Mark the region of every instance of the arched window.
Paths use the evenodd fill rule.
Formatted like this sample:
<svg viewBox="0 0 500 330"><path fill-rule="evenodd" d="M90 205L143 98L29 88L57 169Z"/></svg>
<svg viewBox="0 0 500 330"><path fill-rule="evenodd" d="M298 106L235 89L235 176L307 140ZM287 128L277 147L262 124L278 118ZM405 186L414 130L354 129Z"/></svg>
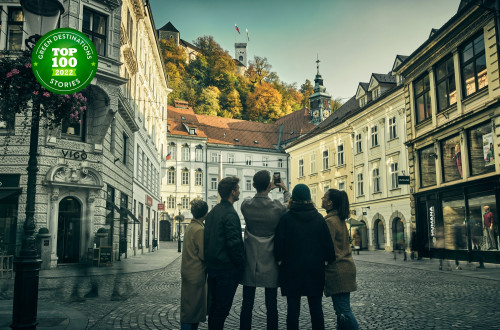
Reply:
<svg viewBox="0 0 500 330"><path fill-rule="evenodd" d="M176 175L175 169L174 167L170 167L168 170L167 184L175 184L175 179Z"/></svg>
<svg viewBox="0 0 500 330"><path fill-rule="evenodd" d="M182 171L182 177L181 184L184 185L189 185L189 170L188 168L184 168Z"/></svg>
<svg viewBox="0 0 500 330"><path fill-rule="evenodd" d="M201 168L198 168L195 173L195 185L198 186L202 186L203 178L203 172Z"/></svg>

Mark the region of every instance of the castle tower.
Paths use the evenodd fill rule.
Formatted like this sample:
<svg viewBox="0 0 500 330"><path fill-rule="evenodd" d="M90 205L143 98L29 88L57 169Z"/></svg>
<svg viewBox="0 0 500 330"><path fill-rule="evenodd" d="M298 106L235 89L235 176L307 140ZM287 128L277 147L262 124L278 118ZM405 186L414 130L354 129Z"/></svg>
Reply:
<svg viewBox="0 0 500 330"><path fill-rule="evenodd" d="M331 96L326 92L326 88L323 84L323 79L319 71L319 64L321 60L317 59L317 73L315 79L314 93L309 97L311 110L310 113L310 122L316 125L320 123L331 114Z"/></svg>
<svg viewBox="0 0 500 330"><path fill-rule="evenodd" d="M246 68L247 66L247 43L235 43L235 59L242 63Z"/></svg>

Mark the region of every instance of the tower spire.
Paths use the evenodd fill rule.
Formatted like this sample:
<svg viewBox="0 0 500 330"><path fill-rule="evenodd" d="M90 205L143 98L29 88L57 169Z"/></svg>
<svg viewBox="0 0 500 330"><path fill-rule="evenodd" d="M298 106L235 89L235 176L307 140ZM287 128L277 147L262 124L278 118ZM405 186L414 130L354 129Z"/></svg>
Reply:
<svg viewBox="0 0 500 330"><path fill-rule="evenodd" d="M317 66L317 75L320 75L319 71L319 67L320 59L319 61L319 56L317 53L317 62L316 60Z"/></svg>

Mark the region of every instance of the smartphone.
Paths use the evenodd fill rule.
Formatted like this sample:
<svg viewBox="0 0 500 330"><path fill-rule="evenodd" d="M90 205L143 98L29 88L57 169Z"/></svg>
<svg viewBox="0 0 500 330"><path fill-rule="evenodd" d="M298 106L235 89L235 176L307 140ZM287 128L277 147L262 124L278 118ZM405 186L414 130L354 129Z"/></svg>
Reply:
<svg viewBox="0 0 500 330"><path fill-rule="evenodd" d="M280 172L274 172L273 178L275 186L276 185L278 185L281 181Z"/></svg>

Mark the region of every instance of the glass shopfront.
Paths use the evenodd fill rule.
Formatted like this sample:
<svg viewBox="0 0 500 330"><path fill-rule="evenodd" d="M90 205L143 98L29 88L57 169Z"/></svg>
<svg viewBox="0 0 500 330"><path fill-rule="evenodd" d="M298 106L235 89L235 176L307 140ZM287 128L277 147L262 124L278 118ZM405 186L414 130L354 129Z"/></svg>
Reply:
<svg viewBox="0 0 500 330"><path fill-rule="evenodd" d="M472 260L477 261L481 258L488 262L500 263L499 236L499 214L496 206L500 197L500 189L499 176L492 178L486 179L474 184L469 183L457 184L452 187L415 195L417 204L416 211L417 237L419 241L419 248L425 257L440 257L464 260Z"/></svg>

